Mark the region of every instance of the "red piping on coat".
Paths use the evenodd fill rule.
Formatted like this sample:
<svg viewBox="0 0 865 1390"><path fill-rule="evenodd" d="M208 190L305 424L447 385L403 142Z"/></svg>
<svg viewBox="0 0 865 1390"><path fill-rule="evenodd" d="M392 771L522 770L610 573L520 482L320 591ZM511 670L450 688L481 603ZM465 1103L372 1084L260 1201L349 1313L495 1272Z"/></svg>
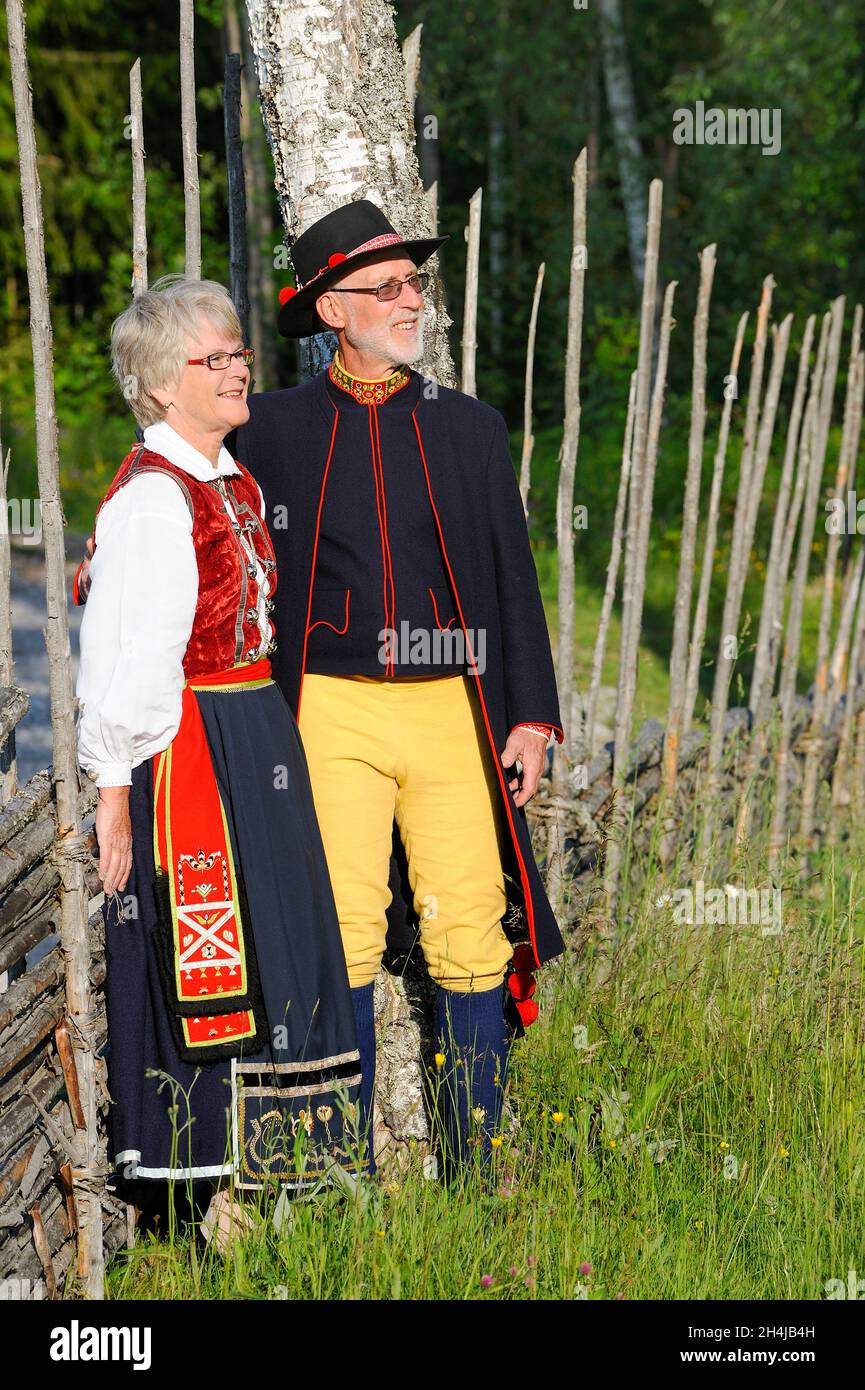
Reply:
<svg viewBox="0 0 865 1390"><path fill-rule="evenodd" d="M434 593L433 588L428 586L428 591L432 600L437 627L442 631L449 631L451 624L456 620L453 616L444 628L442 627L438 613L437 606Z"/></svg>
<svg viewBox="0 0 865 1390"><path fill-rule="evenodd" d="M389 537L387 519L386 497L381 449L377 406L371 406L375 427L375 442L378 461L384 524L384 541L387 553L388 577L390 592L390 608L387 625L391 630L395 630L395 594L392 558L389 545ZM395 664L391 658L390 671L385 674L395 675Z"/></svg>
<svg viewBox="0 0 865 1390"><path fill-rule="evenodd" d="M332 629L338 635L345 635L348 629L349 613L350 588L346 590L345 609L345 624L343 628L339 629L327 620L320 619L313 623L309 629L309 633L319 625L325 625Z"/></svg>
<svg viewBox="0 0 865 1390"><path fill-rule="evenodd" d="M389 551L386 540L386 512L383 522L383 513L385 506L383 477L379 477L374 428L375 406L368 405L368 418L375 489L377 516L379 525L383 572L383 601L385 630L393 629L388 601L388 577ZM387 654L385 676L393 675L391 640L389 636L385 639Z"/></svg>
<svg viewBox="0 0 865 1390"><path fill-rule="evenodd" d="M307 613L296 712L295 718L299 721L301 699L309 632L309 623L311 612L313 585L321 516L327 479L332 457L336 433L339 420L339 411L334 405L334 420L321 488L317 516L309 584Z"/></svg>
<svg viewBox="0 0 865 1390"><path fill-rule="evenodd" d="M415 407L411 414L417 437L429 495L445 562L451 582L467 646L476 683L488 738L502 792L513 845L518 861L523 888L526 913L535 965L541 965L536 943L534 911L526 867L517 838L510 800L511 794L505 783L500 756L496 749L485 702L480 678L466 628L457 588L447 553L440 519L433 498L429 474Z"/></svg>

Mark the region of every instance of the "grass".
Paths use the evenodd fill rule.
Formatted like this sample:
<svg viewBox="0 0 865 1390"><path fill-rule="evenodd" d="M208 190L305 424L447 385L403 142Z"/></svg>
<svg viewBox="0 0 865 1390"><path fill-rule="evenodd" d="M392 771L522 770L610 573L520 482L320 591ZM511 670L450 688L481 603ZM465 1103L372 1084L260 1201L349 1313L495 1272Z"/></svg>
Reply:
<svg viewBox="0 0 865 1390"><path fill-rule="evenodd" d="M774 935L758 924L690 925L676 920L674 889L689 887L696 871L681 858L663 875L651 855L641 854L616 917L617 951L607 983L591 986L597 934L540 973L540 1018L515 1049L509 1083L514 1126L497 1152L495 1178L484 1186L476 1175L448 1192L415 1169L401 1182L374 1186L361 1201L328 1190L286 1204L275 1222L271 1203L261 1229L224 1262L199 1256L187 1238L144 1239L112 1261L107 1288L112 1298L385 1299L819 1299L861 1261L861 1220L865 1183L863 1000L865 889L861 870L865 831L854 825L849 838L819 853L804 884L792 859L781 870L783 929ZM718 861L703 871L707 886L767 884L765 839L757 830L735 868Z"/></svg>

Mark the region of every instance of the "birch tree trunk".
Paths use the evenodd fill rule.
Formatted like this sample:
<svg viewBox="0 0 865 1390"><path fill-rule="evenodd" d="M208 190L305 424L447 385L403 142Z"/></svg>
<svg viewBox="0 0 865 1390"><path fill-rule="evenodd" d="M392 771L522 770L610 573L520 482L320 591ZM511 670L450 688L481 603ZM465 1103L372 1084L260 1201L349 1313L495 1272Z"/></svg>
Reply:
<svg viewBox="0 0 865 1390"><path fill-rule="evenodd" d="M613 128L627 229L630 260L636 289L641 292L643 282L646 241L647 208L641 169L642 155L639 141L635 97L627 46L621 0L599 0L604 75L608 108Z"/></svg>
<svg viewBox="0 0 865 1390"><path fill-rule="evenodd" d="M48 657L57 837L54 852L61 879L60 947L65 967L66 1005L84 1124L76 1133L78 1163L71 1169L78 1211L78 1275L89 1298L102 1299L104 1266L101 1195L105 1171L101 1158L97 1121L96 1020L90 982L90 948L84 866L90 855L80 829L78 808L79 786L72 673L68 625L62 509L59 492L58 432L55 406L52 337L44 246L41 191L38 171L31 89L29 83L22 0L7 0L8 38L18 141L33 356L37 460L46 571L47 624L45 634Z"/></svg>
<svg viewBox="0 0 865 1390"><path fill-rule="evenodd" d="M406 64L395 34L393 10L384 0L247 0L246 8L258 80L261 111L273 155L276 191L288 246L317 219L348 201L367 198L382 208L398 231L410 238L434 235L435 203L424 195L416 156L413 114L407 91ZM381 1165L405 1166L414 1141L424 1150L428 1137L420 1060L422 1027L427 1016L426 974L397 979L382 970L376 985L377 1062L375 1144ZM434 258L428 265L433 277L426 297L424 374L448 386L458 385L446 335L450 321L444 306L443 289ZM332 354L333 336L308 339L302 357L310 371L322 370Z"/></svg>
<svg viewBox="0 0 865 1390"><path fill-rule="evenodd" d="M383 0L247 0L246 7L258 77L261 109L274 160L276 190L288 246L315 220L348 201L366 198L381 206L396 228L407 237L432 236L430 208L421 183L415 149L414 122L407 95L405 65L395 33L393 11ZM429 267L433 277L426 300L424 373L448 386L457 385L447 339L448 317L434 260Z"/></svg>

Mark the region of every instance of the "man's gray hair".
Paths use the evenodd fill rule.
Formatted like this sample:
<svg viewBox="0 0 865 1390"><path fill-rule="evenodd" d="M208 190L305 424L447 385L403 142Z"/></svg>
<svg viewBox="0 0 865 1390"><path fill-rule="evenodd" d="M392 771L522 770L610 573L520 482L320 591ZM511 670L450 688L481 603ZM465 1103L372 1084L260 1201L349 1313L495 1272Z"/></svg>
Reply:
<svg viewBox="0 0 865 1390"><path fill-rule="evenodd" d="M114 321L111 332L112 372L139 425L144 428L164 418L164 411L150 392L178 382L187 362L186 337L199 337L206 322L228 337L242 340L242 329L235 306L225 286L210 280L195 280L179 274L169 274L162 277L148 290L139 295Z"/></svg>

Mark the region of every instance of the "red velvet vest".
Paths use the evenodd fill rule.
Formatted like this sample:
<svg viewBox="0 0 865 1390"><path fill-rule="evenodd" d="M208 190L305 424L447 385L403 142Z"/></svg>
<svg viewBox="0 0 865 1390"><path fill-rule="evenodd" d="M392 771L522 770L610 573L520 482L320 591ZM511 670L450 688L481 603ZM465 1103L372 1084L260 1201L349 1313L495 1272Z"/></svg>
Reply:
<svg viewBox="0 0 865 1390"><path fill-rule="evenodd" d="M256 613L260 595L255 569L240 540L241 530L266 574L265 605L269 615L277 582L274 552L270 536L259 514L260 500L257 485L246 468L239 464L240 473L203 483L162 456L139 445L125 458L100 504L100 509L125 483L145 472L164 472L175 479L183 492L193 522L192 534L199 574L198 596L192 629L182 666L187 680L271 653L277 643L273 640L262 651ZM231 521L222 500L223 487L239 523Z"/></svg>

